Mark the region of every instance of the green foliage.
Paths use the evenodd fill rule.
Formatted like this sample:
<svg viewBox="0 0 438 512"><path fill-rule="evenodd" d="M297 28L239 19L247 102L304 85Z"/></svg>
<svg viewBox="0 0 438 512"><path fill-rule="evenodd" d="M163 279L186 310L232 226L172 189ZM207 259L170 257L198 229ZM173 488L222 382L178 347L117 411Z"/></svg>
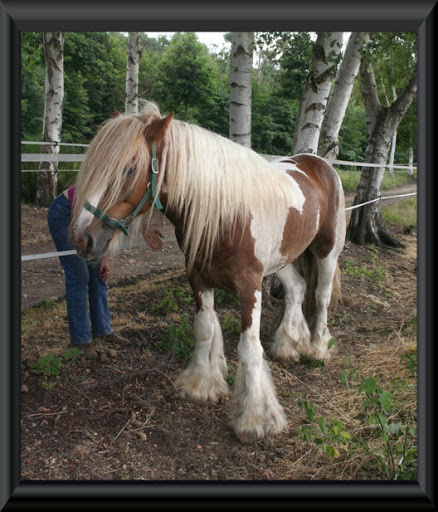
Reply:
<svg viewBox="0 0 438 512"><path fill-rule="evenodd" d="M215 303L219 305L230 304L230 305L234 305L239 304L239 303L236 297L230 293L229 293L224 290L219 289L215 289L214 294Z"/></svg>
<svg viewBox="0 0 438 512"><path fill-rule="evenodd" d="M37 362L30 365L31 369L37 374L46 377L55 377L59 375L64 368L64 364L67 362L72 365L74 365L81 353L78 349L70 348L60 357L49 354L45 356L40 357Z"/></svg>
<svg viewBox="0 0 438 512"><path fill-rule="evenodd" d="M164 109L176 111L185 121L189 121L189 109L199 105L204 106L208 105L215 91L214 77L217 72L214 63L205 46L199 42L195 33L189 32L185 33L176 33L162 57L158 77L158 93L161 99L161 104Z"/></svg>
<svg viewBox="0 0 438 512"><path fill-rule="evenodd" d="M185 289L179 286L176 286L169 290L162 290L164 295L163 299L159 302L152 305L151 311L155 313L168 314L172 312L177 312L181 305L191 303L193 299L192 294Z"/></svg>
<svg viewBox="0 0 438 512"><path fill-rule="evenodd" d="M304 425L299 428L299 433L304 440L308 441L312 441L330 458L340 458L340 450L347 450L355 444L351 435L345 428L343 422L335 418L330 420L323 416L319 416L316 421L317 425ZM315 407L308 403L307 399L300 399L299 404L300 408L305 412L306 418L309 423L313 422L315 415Z"/></svg>
<svg viewBox="0 0 438 512"><path fill-rule="evenodd" d="M229 331L233 332L238 335L240 335L241 331L241 323L239 318L235 316L233 312L226 312L223 316L221 320L222 328Z"/></svg>
<svg viewBox="0 0 438 512"><path fill-rule="evenodd" d="M50 309L54 306L56 305L56 299L46 299L39 301L37 305L35 306L36 308L45 309Z"/></svg>
<svg viewBox="0 0 438 512"><path fill-rule="evenodd" d="M364 469L376 475L375 463L387 478L397 480L415 480L417 460L416 430L409 415L404 412L405 403L397 399L396 392L403 393L413 385L407 381L394 379L394 390L390 391L383 388L375 376L361 377L357 384L353 385L358 377L358 368L347 368L340 373L340 382L350 391L356 389L355 397L363 399L356 420L361 421L361 428L348 429L344 422L339 419L316 414L316 406L303 397L299 399L298 405L303 412L305 424L299 428L299 434L305 441L314 443L330 459L341 457L343 452L347 458L350 453L357 459L363 458ZM416 350L407 351L401 359L401 364L406 364L411 372L411 377L415 377L416 363Z"/></svg>
<svg viewBox="0 0 438 512"><path fill-rule="evenodd" d="M228 137L229 97L229 53L225 50L212 54L197 38L196 33L175 33L171 40L162 36L157 39L141 34L142 55L140 65L139 98L156 101L163 112L174 111L177 118L197 124ZM260 154L290 155L296 121L302 94L303 84L308 73L314 44L310 32L256 32L252 103L252 147ZM115 32L68 32L65 39L64 50L65 97L61 140L65 142L88 143L104 120L110 118L114 109L124 112L127 34ZM398 94L405 85L415 60L416 42L414 33L373 33L365 53L374 67L382 105L386 106L385 93L392 101L392 85ZM21 85L21 140L41 140L43 125L45 67L41 46L41 33L24 32L21 36L22 62ZM367 138L365 114L360 91L360 83L357 79L340 133L340 160L364 161ZM416 106L414 102L400 124L397 137L396 162L407 163L411 145L416 151ZM22 177L22 192L24 201L33 201L36 181L36 173L24 173ZM58 176L59 192L75 181L77 174L60 172ZM360 171L343 177L346 192L355 192ZM23 146L22 151L38 152L40 148ZM76 164L63 163L61 169L77 168ZM26 169L37 169L37 164L26 164ZM77 151L62 147L62 152Z"/></svg>
<svg viewBox="0 0 438 512"><path fill-rule="evenodd" d="M195 345L194 331L190 324L190 320L188 315L181 315L181 320L179 324L168 327L162 341L157 344L157 348L161 349L161 350L173 352L180 360L190 356Z"/></svg>
<svg viewBox="0 0 438 512"><path fill-rule="evenodd" d="M370 279L377 283L380 283L384 281L386 274L385 268L379 264L379 248L374 246L368 247L371 263L367 265L364 264L358 265L356 261L349 257L344 258L343 272L347 275L349 275L357 279Z"/></svg>

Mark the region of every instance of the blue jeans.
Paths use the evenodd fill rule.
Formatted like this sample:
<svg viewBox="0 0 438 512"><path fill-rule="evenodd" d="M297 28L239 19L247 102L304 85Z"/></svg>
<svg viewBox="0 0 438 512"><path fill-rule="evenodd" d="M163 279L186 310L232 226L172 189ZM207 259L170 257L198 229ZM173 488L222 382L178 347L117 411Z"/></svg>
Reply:
<svg viewBox="0 0 438 512"><path fill-rule="evenodd" d="M59 258L65 274L65 292L70 336L71 344L83 344L91 342L92 336L103 337L112 332L107 297L107 286L106 281L102 280L99 275L100 264L89 264L83 259L76 255L60 256ZM67 198L62 194L51 203L48 212L48 221L49 229L57 250L62 251L74 249L69 233L69 227L71 215L71 207Z"/></svg>

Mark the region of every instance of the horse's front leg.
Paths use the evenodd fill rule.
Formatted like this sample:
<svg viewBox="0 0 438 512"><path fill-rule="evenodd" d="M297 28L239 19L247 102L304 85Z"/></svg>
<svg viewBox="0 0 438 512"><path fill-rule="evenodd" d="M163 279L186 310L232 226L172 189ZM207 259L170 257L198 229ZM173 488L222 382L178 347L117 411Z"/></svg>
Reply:
<svg viewBox="0 0 438 512"><path fill-rule="evenodd" d="M228 386L224 379L228 371L223 349L223 341L221 329L214 307L214 294L213 289L205 288L198 275L192 274L189 279L194 292L196 305L196 310L194 326L196 343L194 353L188 366L176 380L175 384L183 397L189 401L197 403L204 403L210 400L214 402L228 393Z"/></svg>
<svg viewBox="0 0 438 512"><path fill-rule="evenodd" d="M239 365L237 371L232 409L232 425L239 439L244 442L252 442L280 432L286 425L286 420L281 406L278 401L269 368L264 356L263 349L260 341L261 289L254 289L251 291L245 290L245 294L240 294L242 325L242 331L238 347Z"/></svg>

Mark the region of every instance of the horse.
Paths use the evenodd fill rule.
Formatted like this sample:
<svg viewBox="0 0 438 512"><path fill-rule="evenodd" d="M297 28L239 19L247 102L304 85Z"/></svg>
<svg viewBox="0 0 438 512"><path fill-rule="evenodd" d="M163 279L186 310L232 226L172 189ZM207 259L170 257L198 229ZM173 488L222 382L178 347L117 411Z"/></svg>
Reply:
<svg viewBox="0 0 438 512"><path fill-rule="evenodd" d="M284 314L273 336L272 357L286 364L298 361L303 355L313 359L326 359L330 355L328 345L331 336L327 325L328 309L332 294L337 290L338 258L345 241L345 209L342 185L336 171L322 158L309 154L280 158L270 162L255 152L196 125L176 120L173 113L162 117L157 105L150 103L138 114L114 116L101 126L89 147L78 177L75 203L71 221L71 235L78 254L89 261L98 261L114 246L121 233L127 234L138 219L151 218L153 208L159 208L175 227L176 238L185 258L186 273L193 292L195 305L195 348L190 362L174 383L183 399L198 403L215 402L228 394L227 371L221 328L214 306L214 288L224 289L234 295L240 303L241 333L237 346L238 362L230 415L232 428L242 443L253 442L279 433L287 427L284 411L278 400L267 360L260 339L260 331L263 277L274 274L284 287ZM303 311L304 300L314 304L306 315Z"/></svg>

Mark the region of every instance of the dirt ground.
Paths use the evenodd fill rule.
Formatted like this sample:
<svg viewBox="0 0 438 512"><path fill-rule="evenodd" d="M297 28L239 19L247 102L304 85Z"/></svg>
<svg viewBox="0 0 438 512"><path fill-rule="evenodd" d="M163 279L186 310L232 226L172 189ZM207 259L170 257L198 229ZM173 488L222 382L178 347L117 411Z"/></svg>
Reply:
<svg viewBox="0 0 438 512"><path fill-rule="evenodd" d="M22 262L22 480L94 480L200 481L323 480L386 479L388 474L376 464L372 454L364 456L358 447L340 445L339 454L331 460L313 441L300 436L300 428L310 422L299 405L306 401L313 404L317 416L341 419L345 428L361 437L368 434L369 426L361 427L358 414L361 403L354 386L359 377L373 375L390 388L396 399L402 391L391 387L397 377L415 385L415 379L399 361L416 344L416 233L405 234L402 227L392 229L405 245L404 249L394 250L359 247L347 243L341 258L344 302L330 317L330 328L336 343L331 359L326 363L304 361L286 366L269 360L278 395L288 420L288 426L282 434L262 442L245 445L238 440L229 425L228 414L237 362L238 310L236 303L226 294L216 295L217 310L222 323L229 374L230 394L217 404L195 405L181 400L173 382L188 363L192 338L193 304L183 270L183 259L173 239L172 227L156 215L154 223L166 237L164 251L153 251L144 246L123 251L118 260L113 262L109 283L109 298L114 330L131 340L131 345L122 347L96 341L99 361L66 358L68 339L62 270L56 258ZM47 210L22 206L22 254L33 254L54 251L46 225ZM263 310L261 340L268 356L273 327L281 306L275 303ZM348 389L340 380L340 373L348 370L352 384ZM393 412L406 420L407 409Z"/></svg>

